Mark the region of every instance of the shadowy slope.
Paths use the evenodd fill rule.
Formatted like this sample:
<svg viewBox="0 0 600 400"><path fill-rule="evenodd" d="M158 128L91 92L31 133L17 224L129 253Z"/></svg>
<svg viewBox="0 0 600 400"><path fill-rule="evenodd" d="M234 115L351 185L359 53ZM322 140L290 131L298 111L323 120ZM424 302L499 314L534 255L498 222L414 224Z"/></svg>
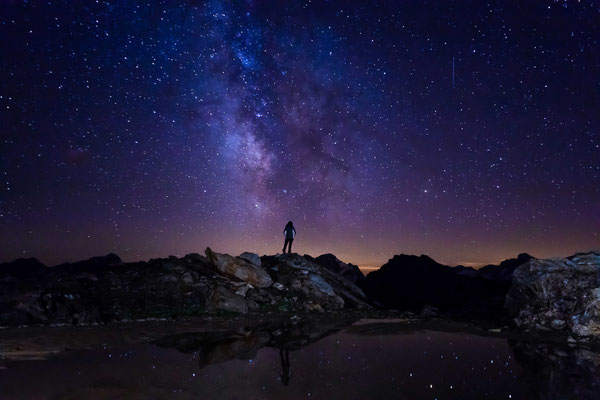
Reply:
<svg viewBox="0 0 600 400"><path fill-rule="evenodd" d="M400 310L421 311L425 306L432 307L445 312L482 317L493 317L503 313L504 298L510 287L510 277L517 266L532 258L523 253L516 259L507 260L498 266L487 266L483 272L463 266L451 267L440 264L426 255L416 256L403 254L395 256L379 269L368 274L362 285L366 295L383 307Z"/></svg>

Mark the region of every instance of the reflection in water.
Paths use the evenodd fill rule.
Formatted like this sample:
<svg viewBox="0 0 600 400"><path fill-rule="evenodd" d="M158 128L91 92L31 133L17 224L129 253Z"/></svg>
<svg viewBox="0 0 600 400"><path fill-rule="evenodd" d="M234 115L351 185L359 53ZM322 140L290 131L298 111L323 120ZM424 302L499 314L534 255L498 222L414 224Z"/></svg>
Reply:
<svg viewBox="0 0 600 400"><path fill-rule="evenodd" d="M292 375L292 371L289 359L289 352L286 350L281 350L279 351L281 362L281 370L280 377L282 382L285 386L289 385L290 380Z"/></svg>
<svg viewBox="0 0 600 400"><path fill-rule="evenodd" d="M595 399L599 389L599 354L590 349L529 342L521 340L482 336L463 332L444 332L420 325L389 321L363 322L348 326L354 321L319 318L266 324L244 328L171 334L149 342L65 352L45 360L6 362L6 370L0 370L1 399L34 398L152 398L275 399L288 398L351 399Z"/></svg>
<svg viewBox="0 0 600 400"><path fill-rule="evenodd" d="M589 349L576 346L520 341L509 339L509 343L515 355L516 360L524 369L524 377L534 387L540 398L547 399L595 399L600 398L600 354Z"/></svg>
<svg viewBox="0 0 600 400"><path fill-rule="evenodd" d="M166 336L151 343L161 347L174 348L184 353L195 353L198 358L198 366L202 369L208 365L222 363L233 359L246 360L254 359L258 351L264 347L271 347L280 351L281 357L281 381L287 386L291 377L291 368L289 362L289 351L305 347L350 325L356 319L336 319L317 317L302 320L297 319L282 323L266 323L254 329L243 327L233 331L201 332L197 333L188 332Z"/></svg>

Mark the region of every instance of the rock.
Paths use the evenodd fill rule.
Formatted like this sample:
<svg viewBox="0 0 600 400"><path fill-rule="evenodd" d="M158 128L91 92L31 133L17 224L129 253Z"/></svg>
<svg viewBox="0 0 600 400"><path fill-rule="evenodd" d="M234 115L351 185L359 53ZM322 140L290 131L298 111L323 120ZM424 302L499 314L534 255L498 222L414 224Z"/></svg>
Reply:
<svg viewBox="0 0 600 400"><path fill-rule="evenodd" d="M347 279L355 285L360 286L366 277L364 275L356 265L344 263L338 259L332 254L323 254L313 260L323 267L328 269L342 276ZM303 256L308 258L311 256Z"/></svg>
<svg viewBox="0 0 600 400"><path fill-rule="evenodd" d="M486 279L510 281L512 278L513 273L516 268L535 258L530 255L526 253L518 254L517 258L508 259L501 262L498 266L494 265L488 265L483 267L478 270L478 276Z"/></svg>
<svg viewBox="0 0 600 400"><path fill-rule="evenodd" d="M565 327L566 323L566 321L558 319L555 319L551 321L551 327L554 329L559 330Z"/></svg>
<svg viewBox="0 0 600 400"><path fill-rule="evenodd" d="M316 303L309 303L306 305L306 309L307 311L316 312L322 312L324 311L320 304Z"/></svg>
<svg viewBox="0 0 600 400"><path fill-rule="evenodd" d="M308 274L310 281L313 285L312 286L321 292L329 296L335 296L335 293L333 287L324 280L322 276L315 274Z"/></svg>
<svg viewBox="0 0 600 400"><path fill-rule="evenodd" d="M335 310L347 307L361 307L366 308L370 307L362 290L346 278L316 263L312 257L304 257L294 253L282 255L274 258L262 258L263 264L272 269L275 281L288 288L292 296L314 299L324 310ZM271 266L277 266L276 272Z"/></svg>
<svg viewBox="0 0 600 400"><path fill-rule="evenodd" d="M596 252L578 254L564 259L558 258L542 260L533 259L514 270L512 285L505 302L507 310L518 327L525 328L559 331L577 337L591 337L600 338L600 253Z"/></svg>
<svg viewBox="0 0 600 400"><path fill-rule="evenodd" d="M208 259L204 256L203 256L198 253L190 253L184 256L184 258L185 260L189 260L190 262L199 263L208 263Z"/></svg>
<svg viewBox="0 0 600 400"><path fill-rule="evenodd" d="M187 285L192 285L195 281L195 280L191 272L188 271L183 274L181 278L181 282Z"/></svg>
<svg viewBox="0 0 600 400"><path fill-rule="evenodd" d="M212 265L222 274L226 276L250 283L254 286L260 288L265 288L271 286L272 280L268 273L261 267L259 267L243 259L230 256L226 254L221 254L213 252L210 248L206 248L206 255Z"/></svg>
<svg viewBox="0 0 600 400"><path fill-rule="evenodd" d="M438 317L440 314L438 309L432 306L427 304L422 309L420 313L421 316L426 317Z"/></svg>
<svg viewBox="0 0 600 400"><path fill-rule="evenodd" d="M248 310L251 311L255 312L260 310L260 306L256 301L249 299L248 301L247 299Z"/></svg>
<svg viewBox="0 0 600 400"><path fill-rule="evenodd" d="M257 254L248 252L241 253L238 257L258 267L262 267L261 260L259 256Z"/></svg>
<svg viewBox="0 0 600 400"><path fill-rule="evenodd" d="M249 284L244 284L240 286L239 286L235 292L238 295L245 297L247 292L252 286Z"/></svg>
<svg viewBox="0 0 600 400"><path fill-rule="evenodd" d="M276 257L276 261L278 267L284 264L292 268L299 270L303 273L306 274L310 272L317 272L320 268L317 264L306 258L295 253L287 254L283 254Z"/></svg>
<svg viewBox="0 0 600 400"><path fill-rule="evenodd" d="M244 314L248 312L248 305L244 298L236 294L232 291L223 287L219 286L212 292L209 298L209 306L214 309L240 313L244 313Z"/></svg>

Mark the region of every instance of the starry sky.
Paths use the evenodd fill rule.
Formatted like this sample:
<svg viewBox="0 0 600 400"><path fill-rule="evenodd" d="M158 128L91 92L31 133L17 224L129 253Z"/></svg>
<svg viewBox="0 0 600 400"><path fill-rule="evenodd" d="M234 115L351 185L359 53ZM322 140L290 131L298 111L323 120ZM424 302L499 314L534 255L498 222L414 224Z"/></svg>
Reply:
<svg viewBox="0 0 600 400"><path fill-rule="evenodd" d="M445 264L483 265L526 252L538 257L563 256L600 247L600 2L596 1L189 1L3 1L0 9L0 261L33 256L50 265L115 252L128 261L203 251L206 246L236 255L245 250L269 255L282 251L284 223L292 219L298 231L293 251L315 255L327 252L364 267L381 265L395 253L427 254Z"/></svg>

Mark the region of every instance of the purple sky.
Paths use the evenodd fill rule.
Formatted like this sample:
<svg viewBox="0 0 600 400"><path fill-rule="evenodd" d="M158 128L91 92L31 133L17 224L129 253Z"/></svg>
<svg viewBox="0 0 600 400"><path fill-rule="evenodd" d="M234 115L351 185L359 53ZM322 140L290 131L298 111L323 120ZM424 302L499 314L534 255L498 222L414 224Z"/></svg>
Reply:
<svg viewBox="0 0 600 400"><path fill-rule="evenodd" d="M327 252L362 266L378 266L396 253L425 253L445 264L483 265L526 252L538 257L560 256L600 247L600 2L516 1L423 1L235 2L215 1L159 2L151 5L128 2L13 2L0 3L0 35L0 73L0 261L34 256L49 265L114 252L127 261L204 251L205 246L234 254L244 251L272 254L282 250L284 223L293 220L298 232L293 251L315 255Z"/></svg>

